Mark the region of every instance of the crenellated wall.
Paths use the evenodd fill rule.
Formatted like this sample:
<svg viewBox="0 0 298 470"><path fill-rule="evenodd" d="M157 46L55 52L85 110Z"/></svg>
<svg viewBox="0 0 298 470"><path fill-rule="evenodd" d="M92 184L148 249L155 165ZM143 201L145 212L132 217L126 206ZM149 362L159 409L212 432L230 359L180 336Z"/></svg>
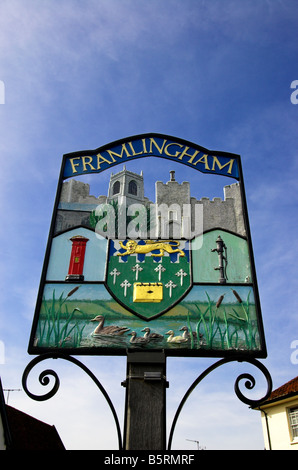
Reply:
<svg viewBox="0 0 298 470"><path fill-rule="evenodd" d="M172 171L171 180L166 183L160 181L156 181L155 188L156 205L159 206L163 204L168 206L170 212L170 207L176 204L181 208L181 214L183 217L183 205L190 204L191 222L191 229L194 236L197 235L196 231L196 227L200 226L200 232L216 228L220 228L245 236L245 229L242 208L240 189L239 183L234 183L223 188L224 198L222 199L218 197L211 199L204 197L198 200L190 195L190 182L186 182L178 183L175 179L174 173ZM97 197L90 195L90 185L73 179L63 184L60 202L57 215L56 228L57 233L78 225L89 227L89 216L92 210L95 210L98 205L105 203L109 200L107 196L101 196ZM149 205L150 202L144 195L143 189L140 188L141 197L145 205ZM195 217L197 214L204 219L202 224L195 223ZM203 206L203 210L196 211L196 205ZM138 184L144 176L138 175ZM113 175L113 180L118 175Z"/></svg>

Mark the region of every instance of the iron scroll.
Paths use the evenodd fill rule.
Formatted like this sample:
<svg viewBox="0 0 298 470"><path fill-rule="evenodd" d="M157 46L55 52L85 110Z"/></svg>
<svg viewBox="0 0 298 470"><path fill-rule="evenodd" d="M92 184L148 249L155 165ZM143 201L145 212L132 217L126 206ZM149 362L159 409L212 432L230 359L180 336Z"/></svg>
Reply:
<svg viewBox="0 0 298 470"><path fill-rule="evenodd" d="M22 383L24 390L29 397L37 401L44 401L49 399L57 393L60 385L60 380L56 372L50 369L47 369L40 373L39 378L40 385L47 386L50 382L49 376L54 377L54 383L50 391L42 395L36 395L29 391L27 385L27 379L32 369L39 363L48 359L64 359L78 366L87 373L97 386L105 397L112 412L116 424L119 446L119 450L123 450L121 431L117 415L114 407L109 396L104 388L92 372L81 362L71 356L66 356L55 353L48 353L34 358L27 366L24 371L22 378ZM245 396L240 389L240 383L245 380L244 384L247 390L251 390L256 386L256 379L249 373L240 374L236 379L234 385L234 390L238 398L244 403L252 407L257 407L270 396L272 389L272 379L268 370L261 362L254 358L244 358L239 357L236 361L250 363L262 372L267 382L267 390L264 396L258 400L253 400ZM188 389L181 401L178 407L172 423L169 435L167 450L171 450L172 441L177 421L184 405L192 392L203 379L210 373L222 365L230 362L234 362L235 358L224 358L209 366L205 371L201 373Z"/></svg>
<svg viewBox="0 0 298 470"><path fill-rule="evenodd" d="M33 359L25 368L22 378L22 383L24 390L29 397L37 401L44 401L49 399L57 393L60 385L60 380L56 372L48 368L39 375L39 381L43 386L47 386L50 382L49 376L53 377L55 381L50 391L42 395L36 395L29 391L27 385L27 379L32 369L39 363L47 359L63 359L73 363L82 369L93 380L104 396L108 404L113 415L117 431L119 450L122 450L122 440L121 431L118 418L112 402L108 394L102 385L93 373L82 363L72 356L66 356L54 353L47 353L39 356Z"/></svg>
<svg viewBox="0 0 298 470"><path fill-rule="evenodd" d="M246 397L241 391L239 385L242 380L246 379L245 386L249 390L253 389L256 383L255 379L250 373L244 373L238 376L234 385L234 389L237 396L242 402L252 407L256 406L267 399L271 393L272 389L272 378L267 368L259 361L253 358L247 358L243 359L239 358L237 362L247 362L257 367L265 376L267 383L267 390L265 395L260 400L252 400ZM225 358L218 361L206 369L192 384L187 391L182 399L174 417L169 435L168 446L168 450L171 450L173 436L176 424L181 411L185 403L192 392L196 387L208 374L222 365L230 362L234 362L236 358Z"/></svg>

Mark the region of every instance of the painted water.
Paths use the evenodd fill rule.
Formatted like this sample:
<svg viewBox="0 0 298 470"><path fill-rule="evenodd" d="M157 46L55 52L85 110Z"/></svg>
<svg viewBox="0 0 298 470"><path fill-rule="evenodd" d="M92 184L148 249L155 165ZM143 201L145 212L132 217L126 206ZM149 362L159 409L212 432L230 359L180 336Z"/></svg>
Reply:
<svg viewBox="0 0 298 470"><path fill-rule="evenodd" d="M127 349L158 350L165 349L218 350L247 350L259 348L259 337L256 326L253 323L253 337L251 341L249 339L249 333L244 329L239 329L236 324L228 325L224 322L217 322L211 334L206 333L204 327L193 324L186 320L184 324L188 331L187 339L183 339L179 342L184 332L181 328L181 320L173 320L167 322L167 328L162 327L160 321L144 323L140 324L138 319L134 322L132 319L129 323L129 331L125 332L122 336L102 335L97 335L93 333L96 325L89 320L76 320L69 322L62 320L60 327L62 332L64 331L66 335L57 339L57 332L47 326L44 329L43 337L37 337L36 345L40 347L53 348L100 348ZM145 327L150 328L150 333L157 333L163 337L160 339L150 339L145 342L139 342L139 338L144 338L145 332L143 331ZM127 321L117 319L116 326L123 327L127 327ZM170 340L171 335L165 334L171 330L173 331L173 343ZM131 333L136 332L136 341L134 344ZM213 326L210 321L209 326Z"/></svg>

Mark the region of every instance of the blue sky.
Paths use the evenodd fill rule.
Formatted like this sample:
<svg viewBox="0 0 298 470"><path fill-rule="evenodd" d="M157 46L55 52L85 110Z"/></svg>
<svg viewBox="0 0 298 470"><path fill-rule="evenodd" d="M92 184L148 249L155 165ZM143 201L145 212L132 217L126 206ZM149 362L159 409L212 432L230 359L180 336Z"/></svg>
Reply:
<svg viewBox="0 0 298 470"><path fill-rule="evenodd" d="M297 234L298 106L291 102L291 82L298 79L297 42L298 6L296 0L158 0L50 0L2 0L0 8L0 79L5 87L5 102L0 105L0 149L1 264L0 339L5 348L5 357L0 366L0 374L4 388L21 388L22 371L31 359L27 350L37 292L52 213L62 155L73 151L92 149L121 138L142 133L155 132L176 136L210 149L236 153L241 155L268 354L268 358L262 361L270 371L275 388L298 375L298 365L291 361L291 343L298 339L297 316ZM238 373L249 370L245 365L230 364L211 374L192 395L179 420L173 442L173 449L194 449L196 445L185 439L197 440L208 449L263 449L263 440L259 413L249 409L234 396L233 385ZM61 389L53 399L44 403L33 402L22 392L11 392L8 403L56 426L67 448L116 448L117 442L113 423L104 400L88 378L71 364L48 364L60 373ZM171 358L168 362L168 411L169 423L188 385L214 360ZM82 359L98 377L111 395L122 423L125 390L120 385L126 374L125 358L87 357ZM215 196L209 177L202 185L203 196Z"/></svg>

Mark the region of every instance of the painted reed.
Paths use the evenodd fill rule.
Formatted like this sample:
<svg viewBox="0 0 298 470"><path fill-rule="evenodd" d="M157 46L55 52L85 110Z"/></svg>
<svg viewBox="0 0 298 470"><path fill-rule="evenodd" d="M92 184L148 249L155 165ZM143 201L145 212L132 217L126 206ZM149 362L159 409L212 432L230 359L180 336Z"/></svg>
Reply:
<svg viewBox="0 0 298 470"><path fill-rule="evenodd" d="M224 300L226 294L222 294L216 302L212 301L207 291L205 291L208 303L193 303L199 316L196 325L197 338L203 335L204 339L204 345L199 341L193 346L198 348L202 347L211 348L215 347L215 340L220 341L222 349L247 349L249 350L258 348L256 337L258 332L251 319L250 304L250 297L251 291L248 292L247 299L244 301L236 290L231 289L240 307L233 307L233 303L226 303ZM191 312L188 315L188 322L189 326L196 316L194 311L190 308Z"/></svg>
<svg viewBox="0 0 298 470"><path fill-rule="evenodd" d="M70 291L69 291L64 298L64 291L57 300L55 290L54 288L51 301L48 301L43 297L43 305L45 313L45 319L42 315L38 323L38 345L46 347L68 347L71 343L74 347L78 347L81 341L83 329L86 327L79 327L78 321L72 324L76 312L82 313L80 309L75 306L70 313L66 301L78 290L80 286L77 286Z"/></svg>

